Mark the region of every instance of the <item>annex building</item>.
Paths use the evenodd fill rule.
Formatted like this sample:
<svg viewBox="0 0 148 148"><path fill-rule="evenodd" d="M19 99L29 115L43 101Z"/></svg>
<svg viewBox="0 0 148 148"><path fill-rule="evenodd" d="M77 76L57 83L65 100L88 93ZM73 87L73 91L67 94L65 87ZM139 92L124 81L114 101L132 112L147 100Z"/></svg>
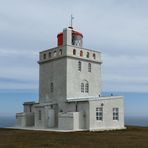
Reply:
<svg viewBox="0 0 148 148"><path fill-rule="evenodd" d="M121 96L105 96L107 97L101 95L101 53L97 51L83 48L83 37L82 33L76 31L71 27L67 27L63 31L57 35L57 47L40 52L38 64L39 64L39 98L38 102L24 102L24 112L16 114L16 126L19 128L46 129L53 129L69 131L90 130L90 131L97 130L101 130L124 129L124 98Z"/></svg>

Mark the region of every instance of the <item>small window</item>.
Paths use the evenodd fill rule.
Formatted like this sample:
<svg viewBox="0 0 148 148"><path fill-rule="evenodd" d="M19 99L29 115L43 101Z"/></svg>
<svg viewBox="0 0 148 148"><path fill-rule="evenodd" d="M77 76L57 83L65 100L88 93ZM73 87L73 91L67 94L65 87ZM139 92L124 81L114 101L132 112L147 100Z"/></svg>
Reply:
<svg viewBox="0 0 148 148"><path fill-rule="evenodd" d="M54 90L54 86L52 81L50 85L52 85L50 87L50 91L53 92Z"/></svg>
<svg viewBox="0 0 148 148"><path fill-rule="evenodd" d="M49 52L49 54L48 55L50 59L51 57L51 52Z"/></svg>
<svg viewBox="0 0 148 148"><path fill-rule="evenodd" d="M79 60L78 65L78 70L81 71L81 62Z"/></svg>
<svg viewBox="0 0 148 148"><path fill-rule="evenodd" d="M101 121L103 120L103 108L101 107L97 107L96 110L96 120Z"/></svg>
<svg viewBox="0 0 148 148"><path fill-rule="evenodd" d="M94 52L93 54L93 58L96 59L96 56Z"/></svg>
<svg viewBox="0 0 148 148"><path fill-rule="evenodd" d="M39 110L39 120L41 120L41 110Z"/></svg>
<svg viewBox="0 0 148 148"><path fill-rule="evenodd" d="M119 120L119 108L113 108L113 120Z"/></svg>
<svg viewBox="0 0 148 148"><path fill-rule="evenodd" d="M84 83L81 83L81 92L84 93Z"/></svg>
<svg viewBox="0 0 148 148"><path fill-rule="evenodd" d="M81 49L80 54L80 56L83 57L83 51Z"/></svg>
<svg viewBox="0 0 148 148"><path fill-rule="evenodd" d="M32 105L29 105L29 111L32 112Z"/></svg>
<svg viewBox="0 0 148 148"><path fill-rule="evenodd" d="M89 58L89 52L87 52L86 57Z"/></svg>
<svg viewBox="0 0 148 148"><path fill-rule="evenodd" d="M46 54L47 53L43 54L43 59L46 59Z"/></svg>
<svg viewBox="0 0 148 148"><path fill-rule="evenodd" d="M62 55L62 49L59 50L59 55Z"/></svg>
<svg viewBox="0 0 148 148"><path fill-rule="evenodd" d="M73 49L73 55L76 55L76 49Z"/></svg>
<svg viewBox="0 0 148 148"><path fill-rule="evenodd" d="M85 92L88 93L89 91L89 86L88 81L85 85Z"/></svg>
<svg viewBox="0 0 148 148"><path fill-rule="evenodd" d="M55 52L54 50L54 56L58 55L57 54L56 50Z"/></svg>
<svg viewBox="0 0 148 148"><path fill-rule="evenodd" d="M91 63L88 63L88 72L91 72Z"/></svg>

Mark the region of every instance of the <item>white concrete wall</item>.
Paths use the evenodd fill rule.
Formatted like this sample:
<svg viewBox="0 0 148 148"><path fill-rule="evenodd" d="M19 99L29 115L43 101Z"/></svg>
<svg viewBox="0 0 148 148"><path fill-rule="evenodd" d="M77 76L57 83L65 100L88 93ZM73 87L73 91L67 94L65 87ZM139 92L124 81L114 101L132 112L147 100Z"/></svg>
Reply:
<svg viewBox="0 0 148 148"><path fill-rule="evenodd" d="M64 112L76 112L76 103L77 105L77 112L80 112L82 114L83 112L83 117L81 116L80 115L81 121L80 120L81 124L80 123L81 127L79 128L84 129L89 129L89 103L87 102L72 102L70 103L66 103L66 105L64 109Z"/></svg>
<svg viewBox="0 0 148 148"><path fill-rule="evenodd" d="M74 127L73 123L74 125L73 119L74 121L73 117L74 119L73 114L72 112L67 112L69 113L59 113L58 116L58 129L63 130L73 130L73 125Z"/></svg>
<svg viewBox="0 0 148 148"><path fill-rule="evenodd" d="M58 102L63 102L64 99L65 101L66 93L66 58L62 58L62 59L55 60L48 62L40 64L40 71L39 88L39 102L41 103ZM53 83L54 87L54 89L52 93L50 90L50 86L51 82Z"/></svg>
<svg viewBox="0 0 148 148"><path fill-rule="evenodd" d="M63 31L63 45L72 45L72 30L69 28L65 28Z"/></svg>
<svg viewBox="0 0 148 148"><path fill-rule="evenodd" d="M101 68L100 64L91 62L91 68L91 72L88 72L88 63L90 63L90 62L84 60L84 61L79 59L69 58L67 60L67 99L70 98L85 97L94 96L98 96L100 91L101 91ZM81 90L81 83L85 81L88 81L89 85L89 93L82 93ZM81 61L82 68L80 72L78 69L78 62Z"/></svg>
<svg viewBox="0 0 148 148"><path fill-rule="evenodd" d="M35 127L38 128L52 128L56 126L57 125L56 120L57 117L55 117L56 108L54 106L52 110L51 107L51 106L46 104L44 105L40 105L42 104L38 105L35 107ZM41 120L39 120L39 111L41 111ZM49 115L50 110L53 114L51 116L51 114ZM52 122L48 121L51 120L52 120Z"/></svg>
<svg viewBox="0 0 148 148"><path fill-rule="evenodd" d="M84 113L82 112L75 112L74 115L74 119L73 130L85 129L84 120L85 120L84 117Z"/></svg>
<svg viewBox="0 0 148 148"><path fill-rule="evenodd" d="M84 129L84 119L82 118L84 118L83 114L84 116L83 112L68 112L66 113L59 113L59 121L58 128L62 130L75 130Z"/></svg>
<svg viewBox="0 0 148 148"><path fill-rule="evenodd" d="M35 108L35 128L45 128L46 126L45 118L46 116L44 107L39 107ZM41 111L41 120L39 120L39 111Z"/></svg>
<svg viewBox="0 0 148 148"><path fill-rule="evenodd" d="M105 130L110 129L120 129L124 128L124 102L123 97L110 97L110 100L108 96L106 100L104 96L104 98L99 100L100 101L91 101L89 102L90 118L90 125L89 129L92 130L107 129ZM103 120L101 121L96 120L96 109L97 107L101 107L101 104L103 104ZM113 108L119 108L119 120L113 120Z"/></svg>
<svg viewBox="0 0 148 148"><path fill-rule="evenodd" d="M24 106L24 111L25 113L34 112L34 105L32 104L33 105L28 104L30 105L26 104Z"/></svg>
<svg viewBox="0 0 148 148"><path fill-rule="evenodd" d="M85 48L77 47L78 46L73 46L67 45L69 46L66 46L67 51L66 49L66 55L74 58L79 58L83 60L86 60L94 62L102 62L101 59L101 52L100 52L93 50ZM76 55L73 55L73 49L77 50L76 51ZM83 56L80 56L80 51L83 51ZM94 53L96 56L96 57L94 60L93 55ZM89 59L87 56L87 52L89 52Z"/></svg>
<svg viewBox="0 0 148 148"><path fill-rule="evenodd" d="M25 127L34 126L34 113L17 113L16 116L16 126L21 127Z"/></svg>

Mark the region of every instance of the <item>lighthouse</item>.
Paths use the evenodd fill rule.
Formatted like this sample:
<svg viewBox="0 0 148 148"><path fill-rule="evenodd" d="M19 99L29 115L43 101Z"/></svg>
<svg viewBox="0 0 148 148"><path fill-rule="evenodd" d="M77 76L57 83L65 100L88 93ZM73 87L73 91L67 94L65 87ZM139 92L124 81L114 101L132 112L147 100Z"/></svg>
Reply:
<svg viewBox="0 0 148 148"><path fill-rule="evenodd" d="M75 29L71 26L63 29L63 31L57 34L57 46L53 48L42 51L39 54L39 58L38 62L39 66L39 98L37 102L24 102L24 113L16 113L17 127L30 128L49 130L54 130L59 131L63 130L65 131L94 130L124 129L124 98L121 96L101 96L101 66L102 62L101 57L101 52L95 50L89 49L83 47L83 34Z"/></svg>

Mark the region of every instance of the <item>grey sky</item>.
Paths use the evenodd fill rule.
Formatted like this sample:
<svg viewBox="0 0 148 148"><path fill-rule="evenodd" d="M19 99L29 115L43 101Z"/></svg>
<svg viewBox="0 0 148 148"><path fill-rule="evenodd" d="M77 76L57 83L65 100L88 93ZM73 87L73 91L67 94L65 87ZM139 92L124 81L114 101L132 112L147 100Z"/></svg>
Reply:
<svg viewBox="0 0 148 148"><path fill-rule="evenodd" d="M73 1L67 0L59 1L61 0L12 0L14 1L6 0L0 0L0 79L0 89L23 88L27 88L31 89L38 88L38 66L36 62L38 59L38 52L56 46L56 37L57 33L62 31L62 29L68 26L70 21L69 17L71 13L74 15L74 28L84 34L84 47L101 51L103 63L102 68L102 76L103 90L110 91L148 91L148 58L147 60L148 52L148 1L144 0L77 0Z"/></svg>

